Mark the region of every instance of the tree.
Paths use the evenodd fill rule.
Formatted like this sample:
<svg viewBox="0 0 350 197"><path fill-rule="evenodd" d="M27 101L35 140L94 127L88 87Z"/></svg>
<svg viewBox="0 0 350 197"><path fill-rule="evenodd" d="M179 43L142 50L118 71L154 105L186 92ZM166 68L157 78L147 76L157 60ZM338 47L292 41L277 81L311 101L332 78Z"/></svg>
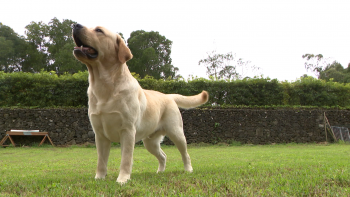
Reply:
<svg viewBox="0 0 350 197"><path fill-rule="evenodd" d="M328 81L332 79L333 81L343 83L349 83L350 81L350 62L346 70L339 62L335 61L331 62L333 63L329 63L329 58L325 59L322 54L315 55L313 54L304 54L302 57L306 60L305 65L306 70L310 70L314 72L314 74L319 78L317 79L322 79Z"/></svg>
<svg viewBox="0 0 350 197"><path fill-rule="evenodd" d="M21 69L21 65L24 60L25 56L25 52L27 47L24 38L15 33L13 29L8 26L4 25L0 22L0 69L6 72L20 71Z"/></svg>
<svg viewBox="0 0 350 197"><path fill-rule="evenodd" d="M300 78L300 79L313 78L315 77L311 76L310 76L306 74L303 74Z"/></svg>
<svg viewBox="0 0 350 197"><path fill-rule="evenodd" d="M40 22L32 22L26 26L26 34L29 42L33 45L37 46L37 51L42 55L36 55L36 61L40 62L42 65L38 71L43 68L47 71L56 71L57 74L62 74L67 72L72 74L82 70L86 70L86 68L83 64L76 60L72 54L72 50L74 47L74 42L71 35L71 26L77 22L65 19L62 22L56 18L54 18L47 24Z"/></svg>
<svg viewBox="0 0 350 197"><path fill-rule="evenodd" d="M315 55L313 54L306 54L302 55L302 58L306 60L305 65L305 67L307 71L310 70L318 77L320 76L320 74L325 66L328 64L329 58L325 59L322 54Z"/></svg>
<svg viewBox="0 0 350 197"><path fill-rule="evenodd" d="M47 24L40 22L32 22L24 28L26 28L25 33L26 37L20 36L14 32L11 28L0 23L0 69L6 72L20 71L29 72L38 72L42 69L49 71L55 70L57 74L62 74L66 72L72 73L72 74L82 70L86 70L85 65L75 59L72 53L74 46L74 42L71 35L71 25L76 22L69 20L63 20L62 22L56 18L54 18Z"/></svg>
<svg viewBox="0 0 350 197"><path fill-rule="evenodd" d="M8 72L9 68L9 61L8 57L9 57L13 56L14 52L14 46L12 41L7 39L6 38L1 36L0 39L0 69L6 71L4 72Z"/></svg>
<svg viewBox="0 0 350 197"><path fill-rule="evenodd" d="M37 23L37 22L32 21L30 24L25 27L26 29L25 33L27 41L28 41L34 45L35 45L38 51L43 53L47 53L47 46L48 42L47 40L48 30L48 26L44 23L41 21Z"/></svg>
<svg viewBox="0 0 350 197"><path fill-rule="evenodd" d="M244 71L247 69L255 70L259 70L259 68L255 66L250 66L250 61L245 61L241 58L240 57L237 61L236 59L236 55L234 55L230 52L226 54L217 54L215 50L213 52L207 53L208 57L199 61L197 65L202 65L206 66L207 70L207 74L209 77L213 77L216 79L230 79L228 80L241 78L245 75ZM239 68L241 68L241 74L237 73Z"/></svg>
<svg viewBox="0 0 350 197"><path fill-rule="evenodd" d="M350 81L350 77L349 66L345 70L344 68L339 62L335 61L333 61L332 64L327 65L321 72L319 78L319 79L323 79L327 81L330 81L331 79L336 82L345 83L349 83Z"/></svg>
<svg viewBox="0 0 350 197"><path fill-rule="evenodd" d="M26 54L24 60L21 65L21 71L26 72L39 72L41 69L46 68L48 63L47 58L48 54L37 50L37 46L33 43L29 42L25 42L27 43Z"/></svg>
<svg viewBox="0 0 350 197"><path fill-rule="evenodd" d="M42 22L38 22L38 23L32 21L30 24L25 27L26 29L25 33L28 46L27 48L25 61L23 62L22 67L22 71L29 72L38 72L42 69L47 70L47 66L49 63L48 59L47 44L47 30L48 28L46 24Z"/></svg>
<svg viewBox="0 0 350 197"><path fill-rule="evenodd" d="M62 74L67 72L72 74L82 70L86 70L86 66L80 62L76 60L72 54L72 50L75 46L74 41L72 37L72 31L71 26L77 22L71 20L65 19L61 22L57 18L53 18L48 24L48 37L49 39L47 44L48 48L49 56L49 61L53 63L47 69L56 71L57 74Z"/></svg>
<svg viewBox="0 0 350 197"><path fill-rule="evenodd" d="M158 79L177 78L176 73L179 69L171 64L172 60L170 56L171 52L172 41L168 40L165 36L160 35L159 32L147 32L143 30L139 30L131 33L129 39L127 40L128 46L133 54L133 58L128 63L130 71L139 74L141 78L143 78L148 75Z"/></svg>

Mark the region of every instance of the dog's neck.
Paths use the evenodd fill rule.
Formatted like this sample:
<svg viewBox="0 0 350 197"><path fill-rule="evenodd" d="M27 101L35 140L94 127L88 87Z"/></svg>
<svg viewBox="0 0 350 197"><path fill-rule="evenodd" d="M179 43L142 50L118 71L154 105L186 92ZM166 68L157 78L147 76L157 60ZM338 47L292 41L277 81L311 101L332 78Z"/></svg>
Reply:
<svg viewBox="0 0 350 197"><path fill-rule="evenodd" d="M123 88L121 87L117 87L123 84L127 81L133 78L125 62L124 64L120 64L109 66L103 66L103 64L93 65L87 65L88 70L89 74L89 86L92 86L94 90L94 94L98 97L99 94L112 94L118 89Z"/></svg>

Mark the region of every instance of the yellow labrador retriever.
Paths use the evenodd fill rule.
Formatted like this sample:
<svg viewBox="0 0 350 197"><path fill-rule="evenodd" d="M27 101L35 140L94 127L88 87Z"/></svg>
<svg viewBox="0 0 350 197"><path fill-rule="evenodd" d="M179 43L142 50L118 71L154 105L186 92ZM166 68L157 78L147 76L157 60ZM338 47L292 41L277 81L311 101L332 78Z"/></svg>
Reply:
<svg viewBox="0 0 350 197"><path fill-rule="evenodd" d="M89 99L89 107L88 114L94 131L98 157L97 167L95 179L105 178L107 171L107 164L110 150L111 142L120 142L121 146L121 159L120 172L116 182L122 183L127 182L130 178L132 167L134 146L135 142L142 140L146 149L158 159L159 163L158 172L164 171L166 164L166 155L160 147L160 143L166 134L172 140L182 155L185 171L192 172L191 160L187 152L187 145L183 130L183 124L181 114L178 107L187 109L199 106L207 102L209 96L206 91L194 96L184 96L176 94L165 94L155 91L142 89L137 81L131 74L126 64L133 56L121 37L117 34L113 33L102 27L88 28L76 23L73 27L73 36L76 46L73 53L76 58L87 66L89 73L89 87L87 92Z"/></svg>

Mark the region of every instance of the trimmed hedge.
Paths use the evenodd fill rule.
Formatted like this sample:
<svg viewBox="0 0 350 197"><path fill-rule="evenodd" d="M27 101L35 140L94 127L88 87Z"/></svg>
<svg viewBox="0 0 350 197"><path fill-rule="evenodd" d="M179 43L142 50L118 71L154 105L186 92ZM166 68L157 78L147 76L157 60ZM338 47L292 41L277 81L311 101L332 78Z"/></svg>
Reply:
<svg viewBox="0 0 350 197"><path fill-rule="evenodd" d="M350 107L350 84L343 84L331 81L327 82L313 78L303 78L293 82L280 82L276 79L262 78L258 78L229 81L217 81L200 78L187 81L183 80L156 80L152 78L137 79L144 89L150 89L160 91L166 93L176 93L184 95L192 95L200 93L203 90L207 90L210 95L210 99L207 105L218 105L223 106L227 105L260 106L278 106L282 105L287 106L329 106ZM34 74L21 72L9 73L0 72L0 106L6 107L13 106L45 107L64 106L82 107L87 106L88 100L86 92L88 85L88 72L80 72L72 75L68 74L58 76L53 72L43 72Z"/></svg>
<svg viewBox="0 0 350 197"><path fill-rule="evenodd" d="M88 72L82 72L72 75L61 75L59 78L54 72L28 73L21 72L7 73L0 72L0 106L34 106L41 107L64 106L87 106L88 98L87 99L88 76Z"/></svg>

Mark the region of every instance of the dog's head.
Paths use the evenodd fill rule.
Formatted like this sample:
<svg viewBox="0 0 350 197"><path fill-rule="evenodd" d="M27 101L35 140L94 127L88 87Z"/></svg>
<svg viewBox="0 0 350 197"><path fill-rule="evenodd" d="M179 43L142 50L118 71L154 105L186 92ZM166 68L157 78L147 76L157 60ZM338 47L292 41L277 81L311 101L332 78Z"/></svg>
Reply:
<svg viewBox="0 0 350 197"><path fill-rule="evenodd" d="M132 58L132 54L119 34L113 33L106 29L102 27L91 28L87 28L79 24L75 24L73 27L73 38L75 42L76 46L73 52L74 56L83 63L93 65L96 61L103 65L106 65L118 63L123 64Z"/></svg>

